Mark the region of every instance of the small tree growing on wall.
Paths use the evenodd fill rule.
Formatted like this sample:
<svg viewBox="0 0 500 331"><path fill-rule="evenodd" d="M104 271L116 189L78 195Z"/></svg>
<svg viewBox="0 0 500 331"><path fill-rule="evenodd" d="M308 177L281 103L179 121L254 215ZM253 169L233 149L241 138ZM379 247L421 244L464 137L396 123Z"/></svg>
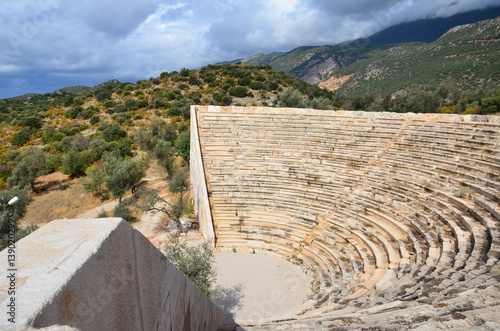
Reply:
<svg viewBox="0 0 500 331"><path fill-rule="evenodd" d="M216 280L217 272L215 265L215 258L210 243L206 242L200 244L196 247L189 247L186 242L180 242L178 233L174 235L171 235L167 242L161 248L162 253L187 277L207 296L211 296L212 292L212 287Z"/></svg>

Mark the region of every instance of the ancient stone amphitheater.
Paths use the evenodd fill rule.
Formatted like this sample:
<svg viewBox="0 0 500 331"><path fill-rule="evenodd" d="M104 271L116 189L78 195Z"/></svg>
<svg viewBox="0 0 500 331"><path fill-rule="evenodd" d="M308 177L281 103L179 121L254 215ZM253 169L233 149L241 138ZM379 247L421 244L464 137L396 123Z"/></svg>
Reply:
<svg viewBox="0 0 500 331"><path fill-rule="evenodd" d="M203 233L214 240L218 250L277 254L307 268L313 276L314 294L312 303L299 309L286 318L278 317L241 326L246 330L274 329L335 330L475 329L479 330L500 329L500 231L500 117L489 116L379 113L293 109L193 106L191 110L191 167L194 197Z"/></svg>

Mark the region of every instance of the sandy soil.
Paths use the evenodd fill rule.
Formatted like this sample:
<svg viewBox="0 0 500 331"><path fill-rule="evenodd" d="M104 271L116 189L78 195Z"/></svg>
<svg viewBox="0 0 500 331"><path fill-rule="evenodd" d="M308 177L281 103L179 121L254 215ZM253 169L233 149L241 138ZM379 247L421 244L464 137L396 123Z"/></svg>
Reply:
<svg viewBox="0 0 500 331"><path fill-rule="evenodd" d="M49 175L38 177L35 184L40 193L34 195L34 201L30 204L26 215L20 222L21 226L25 226L31 224L36 224L42 226L55 219L76 218L96 218L99 213L103 211L110 215L118 203L118 200L110 200L103 203L98 199L85 192L78 179L71 179L66 175L58 172ZM161 213L153 212L147 212L140 215L138 222L131 224L154 244L158 246L159 242L163 242L167 234L166 230L160 226L165 220L166 216ZM158 190L163 197L168 197L168 193L167 184L165 180L166 174L165 170L154 162L152 162L143 180L147 182L147 186ZM60 190L61 185L67 185L68 189Z"/></svg>
<svg viewBox="0 0 500 331"><path fill-rule="evenodd" d="M20 222L21 227L31 224L42 226L56 219L74 218L78 215L94 208L101 204L98 198L92 196L86 193L78 179L71 179L66 175L59 172L48 175L39 177L35 182L36 193L33 193L33 200L28 206L27 212L25 216Z"/></svg>
<svg viewBox="0 0 500 331"><path fill-rule="evenodd" d="M218 270L218 277L214 293L213 301L225 310L226 322L230 323L234 321L241 322L251 320L255 321L292 312L309 299L307 297L310 293L310 278L303 272L302 268L276 256L257 254L227 253L216 253L215 257Z"/></svg>

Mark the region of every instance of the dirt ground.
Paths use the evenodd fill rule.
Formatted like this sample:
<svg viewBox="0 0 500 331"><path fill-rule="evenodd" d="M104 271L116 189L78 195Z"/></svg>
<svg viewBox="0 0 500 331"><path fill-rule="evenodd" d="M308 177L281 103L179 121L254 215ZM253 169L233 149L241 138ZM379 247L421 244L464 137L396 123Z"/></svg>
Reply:
<svg viewBox="0 0 500 331"><path fill-rule="evenodd" d="M35 183L37 193L33 193L33 200L28 206L27 212L25 216L20 222L21 227L31 224L35 224L40 227L56 219L75 218L80 214L97 207L102 203L99 199L85 192L82 186L77 179L71 179L66 175L59 172L45 176L38 177Z"/></svg>
<svg viewBox="0 0 500 331"><path fill-rule="evenodd" d="M260 254L225 253L215 253L218 276L213 297L214 302L224 309L226 322L231 323L235 321L241 323L251 321L259 323L263 322L267 319L294 313L306 302L311 291L311 280L304 272L301 267L276 256Z"/></svg>
<svg viewBox="0 0 500 331"><path fill-rule="evenodd" d="M86 192L78 179L72 179L68 176L58 172L45 176L38 177L35 182L35 186L37 193L33 195L33 201L29 204L27 212L25 216L20 222L20 226L26 226L30 224L35 224L40 227L56 219L95 218L103 211L110 215L118 203L118 199L103 201ZM140 212L136 211L139 220L131 225L142 233L156 245L159 241L163 241L167 233L163 225L167 217L161 213L155 212ZM159 190L162 197L168 197L167 183L165 179L167 175L164 169L156 164L156 162L152 162L145 175L146 186Z"/></svg>

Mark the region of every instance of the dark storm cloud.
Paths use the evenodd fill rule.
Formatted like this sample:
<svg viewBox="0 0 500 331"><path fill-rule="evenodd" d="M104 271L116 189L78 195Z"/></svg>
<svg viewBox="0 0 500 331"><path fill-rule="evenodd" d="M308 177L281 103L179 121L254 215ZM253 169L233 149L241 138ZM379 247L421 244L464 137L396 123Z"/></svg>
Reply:
<svg viewBox="0 0 500 331"><path fill-rule="evenodd" d="M119 37L124 37L137 28L163 1L159 0L124 1L108 0L84 0L82 1L76 1L74 5L68 6L66 11L67 15L83 21L90 27L97 31L112 35Z"/></svg>
<svg viewBox="0 0 500 331"><path fill-rule="evenodd" d="M0 98L33 91L50 91L67 85L96 84L112 78L133 81L159 75L161 71L178 70L183 67L195 68L210 63L249 56L259 52L285 51L303 45L333 44L362 37L366 37L392 25L421 18L445 16L498 4L498 0L352 0L348 1L312 0L307 1L291 0L221 0L207 1L185 0L174 1L150 0L139 1L93 0L72 1L66 0L17 0L0 3L0 19L4 25L0 32Z"/></svg>

